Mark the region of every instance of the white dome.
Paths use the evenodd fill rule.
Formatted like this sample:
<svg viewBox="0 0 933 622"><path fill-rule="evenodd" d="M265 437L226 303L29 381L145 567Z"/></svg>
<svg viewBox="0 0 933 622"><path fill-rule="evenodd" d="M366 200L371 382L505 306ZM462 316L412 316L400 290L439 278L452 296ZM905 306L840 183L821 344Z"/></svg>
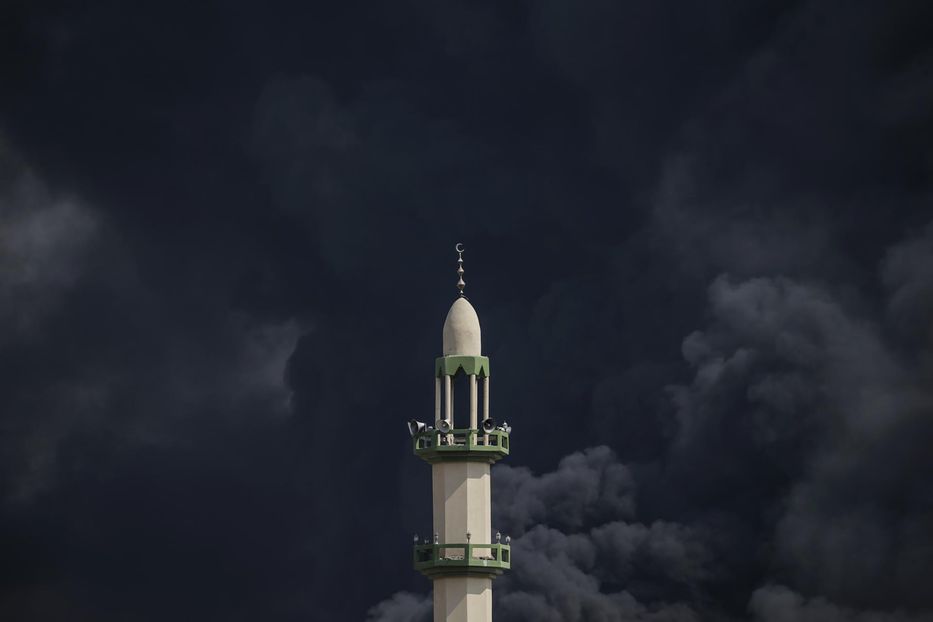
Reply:
<svg viewBox="0 0 933 622"><path fill-rule="evenodd" d="M471 304L465 298L459 297L452 305L447 315L443 329L443 356L458 355L481 356L481 332L477 313Z"/></svg>

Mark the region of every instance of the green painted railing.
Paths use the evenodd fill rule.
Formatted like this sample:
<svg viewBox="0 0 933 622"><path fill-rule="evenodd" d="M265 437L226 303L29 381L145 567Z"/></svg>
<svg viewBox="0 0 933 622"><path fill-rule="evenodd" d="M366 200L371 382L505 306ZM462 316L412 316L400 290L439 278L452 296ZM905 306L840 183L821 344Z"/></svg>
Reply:
<svg viewBox="0 0 933 622"><path fill-rule="evenodd" d="M454 544L419 544L414 546L413 555L414 568L429 577L446 574L451 575L476 574L494 576L501 574L510 568L510 545L501 544L452 543Z"/></svg>
<svg viewBox="0 0 933 622"><path fill-rule="evenodd" d="M413 436L413 449L415 454L431 463L447 460L458 461L477 461L493 463L509 454L509 435L504 431L498 429L488 433L473 429L453 429L446 433L435 430L429 430Z"/></svg>

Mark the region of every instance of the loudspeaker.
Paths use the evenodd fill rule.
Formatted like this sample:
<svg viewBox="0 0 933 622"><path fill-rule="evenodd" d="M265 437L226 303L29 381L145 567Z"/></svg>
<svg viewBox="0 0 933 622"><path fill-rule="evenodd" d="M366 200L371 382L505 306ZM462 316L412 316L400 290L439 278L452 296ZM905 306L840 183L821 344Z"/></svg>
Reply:
<svg viewBox="0 0 933 622"><path fill-rule="evenodd" d="M413 437L425 431L427 426L422 422L413 419L408 422L408 427L410 435Z"/></svg>
<svg viewBox="0 0 933 622"><path fill-rule="evenodd" d="M493 432L496 428L496 421L491 418L486 418L482 423L482 429L485 433L489 433Z"/></svg>
<svg viewBox="0 0 933 622"><path fill-rule="evenodd" d="M436 422L436 429L442 433L446 434L449 433L452 428L450 422L443 419Z"/></svg>

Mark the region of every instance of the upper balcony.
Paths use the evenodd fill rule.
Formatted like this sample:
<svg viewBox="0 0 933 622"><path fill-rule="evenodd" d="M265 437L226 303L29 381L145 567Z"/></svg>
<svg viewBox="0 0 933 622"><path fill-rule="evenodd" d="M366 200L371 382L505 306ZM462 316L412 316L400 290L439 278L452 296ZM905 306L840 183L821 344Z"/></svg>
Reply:
<svg viewBox="0 0 933 622"><path fill-rule="evenodd" d="M453 429L445 433L435 429L430 429L413 435L413 449L415 454L430 463L446 461L477 461L492 464L509 454L509 434L503 430L497 429L489 432L473 429Z"/></svg>
<svg viewBox="0 0 933 622"><path fill-rule="evenodd" d="M458 544L415 544L414 549L414 568L430 578L440 575L479 575L493 577L501 574L510 568L510 544L482 544L460 543Z"/></svg>

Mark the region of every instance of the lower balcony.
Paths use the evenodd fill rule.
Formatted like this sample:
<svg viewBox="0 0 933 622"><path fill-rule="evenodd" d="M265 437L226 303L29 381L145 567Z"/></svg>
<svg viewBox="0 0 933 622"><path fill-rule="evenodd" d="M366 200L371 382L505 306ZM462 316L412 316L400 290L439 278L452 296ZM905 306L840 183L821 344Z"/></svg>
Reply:
<svg viewBox="0 0 933 622"><path fill-rule="evenodd" d="M456 544L419 544L414 546L414 568L430 578L447 575L449 576L478 575L493 577L501 574L510 568L510 544L484 544L458 543Z"/></svg>

